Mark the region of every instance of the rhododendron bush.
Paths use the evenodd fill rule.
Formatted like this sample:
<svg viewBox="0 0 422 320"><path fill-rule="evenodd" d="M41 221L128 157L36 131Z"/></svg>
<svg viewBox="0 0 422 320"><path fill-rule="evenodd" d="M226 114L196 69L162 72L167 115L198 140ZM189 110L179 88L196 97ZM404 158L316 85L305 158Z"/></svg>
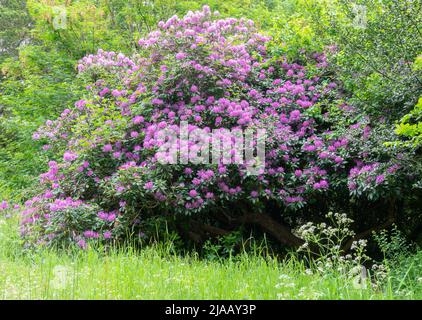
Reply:
<svg viewBox="0 0 422 320"><path fill-rule="evenodd" d="M40 194L27 202L22 212L21 234L31 243L72 243L84 248L91 239L103 241L123 240L129 235L143 235L145 223L151 218L162 217L175 222L181 235L187 239L200 242L211 236L221 236L243 224L256 225L284 244L294 246L302 243L282 222L292 226L319 214L318 208L332 205L337 197L343 202L350 198L375 200L397 193L395 182L402 168L403 157L382 148L370 151L375 138L368 119L343 100L338 83L332 79L324 54L314 54L302 65L271 56L267 51L270 38L258 32L252 21L241 19L220 19L205 6L202 12L188 13L184 18L173 17L166 22L159 22L158 29L139 41L139 51L131 57L101 50L82 59L77 67L81 78L87 81L86 94L70 109L64 110L60 117L47 123L34 134L34 138L43 140L63 158L48 162L49 170L40 177ZM189 132L199 129L209 132L223 130L266 130L265 165L257 174L250 174L245 163L227 162L194 163L190 161L178 161L172 164L159 162L159 149L166 141L160 135L161 130L168 128L180 133L181 122L187 122ZM186 150L179 149L179 160L196 147L195 143L189 143ZM230 149L229 153L233 160L237 153Z"/></svg>

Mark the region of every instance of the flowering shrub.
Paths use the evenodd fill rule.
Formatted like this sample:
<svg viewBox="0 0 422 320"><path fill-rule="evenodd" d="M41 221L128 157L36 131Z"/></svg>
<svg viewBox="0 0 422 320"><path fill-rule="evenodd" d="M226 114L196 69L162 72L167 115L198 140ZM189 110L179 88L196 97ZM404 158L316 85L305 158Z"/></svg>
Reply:
<svg viewBox="0 0 422 320"><path fill-rule="evenodd" d="M323 54L314 55L312 74L304 66L271 57L266 50L269 38L257 32L252 21L243 19L216 19L207 6L202 11L188 14L183 18L174 17L158 24L158 29L139 41L140 51L132 57L101 50L82 59L78 66L80 76L90 82L84 98L77 102L74 108L65 110L57 120L49 121L34 134L34 139L47 139L49 146L64 155L61 162L49 162L49 171L41 176L42 193L27 203L23 212L22 233L29 239L49 243L59 239L84 247L89 239L108 240L124 238L125 230L139 231L144 220L156 216L209 217L231 207L229 220L235 220L247 211L262 212L275 205L279 213L304 208L309 202L326 197L339 190L358 190L364 182L384 187L389 175L400 168L390 164L391 173L384 173L387 163L366 163L376 156L365 152L363 147L369 138L369 126L364 120L359 121L355 110L340 100L338 84L321 76L326 72L327 64ZM170 128L179 134L181 122L188 122L188 133L202 128L205 132L215 131L224 139L224 130L265 129L267 138L265 142L265 167L256 175L249 174L246 163L236 163L236 150L229 148L232 163L192 163L185 160L186 154L204 150L193 142L177 154L181 160L174 164L164 164L159 161L159 149L167 141L159 135L162 129ZM197 234L222 233L220 228L203 228Z"/></svg>

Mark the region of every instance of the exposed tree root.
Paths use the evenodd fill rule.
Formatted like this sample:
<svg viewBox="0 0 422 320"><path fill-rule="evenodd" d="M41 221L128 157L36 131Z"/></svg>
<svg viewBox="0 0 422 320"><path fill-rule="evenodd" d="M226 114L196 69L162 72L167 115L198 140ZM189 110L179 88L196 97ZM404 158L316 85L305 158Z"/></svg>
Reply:
<svg viewBox="0 0 422 320"><path fill-rule="evenodd" d="M224 227L218 227L192 219L186 220L187 224L183 228L179 223L179 230L190 240L198 244L203 244L207 239L220 237L228 234L233 230L243 224L256 225L276 240L281 244L292 249L296 249L305 244L305 240L302 239L293 234L290 228L284 225L267 214L261 212L257 213L247 213L235 218L224 212L217 212L212 216ZM346 241L342 247L342 252L347 253L351 248L354 242L369 237L374 231L378 231L386 228L393 224L396 219L396 212L394 200L390 201L389 215L386 221L379 225L375 226L357 234L353 237ZM312 250L316 252L319 250Z"/></svg>
<svg viewBox="0 0 422 320"><path fill-rule="evenodd" d="M197 230L200 232L199 233L207 235L213 237L224 236L230 233L230 231L217 227L209 225L210 224L205 224L195 220L190 220L190 225L192 226L193 230Z"/></svg>
<svg viewBox="0 0 422 320"><path fill-rule="evenodd" d="M280 223L267 214L259 213L254 214L247 214L238 219L239 222L243 223L259 225L262 229L273 237L281 243L291 248L298 248L306 242L304 240L294 235L289 228Z"/></svg>
<svg viewBox="0 0 422 320"><path fill-rule="evenodd" d="M187 238L195 243L199 244L203 244L207 239L221 237L219 236L224 236L230 233L230 231L194 220L195 219L189 219L184 226L181 222L177 225L180 233L184 234Z"/></svg>

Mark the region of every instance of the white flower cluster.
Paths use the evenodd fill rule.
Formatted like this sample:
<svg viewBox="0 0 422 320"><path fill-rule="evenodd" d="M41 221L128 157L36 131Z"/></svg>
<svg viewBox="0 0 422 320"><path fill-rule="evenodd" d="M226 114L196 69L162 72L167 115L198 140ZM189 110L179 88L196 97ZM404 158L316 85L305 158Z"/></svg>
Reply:
<svg viewBox="0 0 422 320"><path fill-rule="evenodd" d="M311 268L305 270L305 274L310 275L317 273L323 276L334 273L342 275L346 281L350 283L351 287L357 289L366 289L369 283L372 287L376 287L386 277L387 273L386 267L382 265L375 265L369 274L364 266L364 264L371 259L366 255L367 240L361 239L353 242L349 252L345 253L341 247L355 235L351 227L354 221L345 214L335 213L330 212L326 216L327 222L316 223L309 222L304 224L295 231L295 234L305 240L305 243L300 247L299 252L303 252L313 256L313 264ZM317 253L317 258L312 254ZM371 284L371 279L376 282Z"/></svg>

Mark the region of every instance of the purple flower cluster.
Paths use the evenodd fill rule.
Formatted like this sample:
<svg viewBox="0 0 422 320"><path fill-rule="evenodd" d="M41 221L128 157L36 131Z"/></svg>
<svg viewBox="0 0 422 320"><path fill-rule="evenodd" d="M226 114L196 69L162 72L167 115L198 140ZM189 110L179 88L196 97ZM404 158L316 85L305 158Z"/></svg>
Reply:
<svg viewBox="0 0 422 320"><path fill-rule="evenodd" d="M115 221L118 213L115 211L113 211L109 213L103 211L99 211L101 212L98 212L98 217L103 220L106 221L111 222Z"/></svg>
<svg viewBox="0 0 422 320"><path fill-rule="evenodd" d="M124 70L124 69L129 70L135 66L135 63L130 59L121 53L117 54L114 52L107 52L101 49L99 49L96 55L91 54L85 57L79 61L78 68L78 72L85 72L91 69L100 68L119 69L119 71Z"/></svg>
<svg viewBox="0 0 422 320"><path fill-rule="evenodd" d="M75 244L82 248L86 248L88 239L107 240L112 238L112 234L111 227L116 220L118 213L115 211L107 213L101 211L96 214L97 206L88 204L81 200L72 199L71 197L64 198L64 195L49 197L47 192L41 196L37 196L25 202L25 206L21 212L21 235L30 243L35 239L37 244L51 244L60 239L63 233L68 234ZM88 224L95 226L99 230L82 229ZM81 217L85 218L82 224L80 222Z"/></svg>
<svg viewBox="0 0 422 320"><path fill-rule="evenodd" d="M374 191L388 184L388 180L393 178L397 170L401 168L400 164L391 161L384 163L376 162L369 164L363 164L362 162L358 161L357 165L350 170L348 178L348 187L352 194L363 194L367 190Z"/></svg>

